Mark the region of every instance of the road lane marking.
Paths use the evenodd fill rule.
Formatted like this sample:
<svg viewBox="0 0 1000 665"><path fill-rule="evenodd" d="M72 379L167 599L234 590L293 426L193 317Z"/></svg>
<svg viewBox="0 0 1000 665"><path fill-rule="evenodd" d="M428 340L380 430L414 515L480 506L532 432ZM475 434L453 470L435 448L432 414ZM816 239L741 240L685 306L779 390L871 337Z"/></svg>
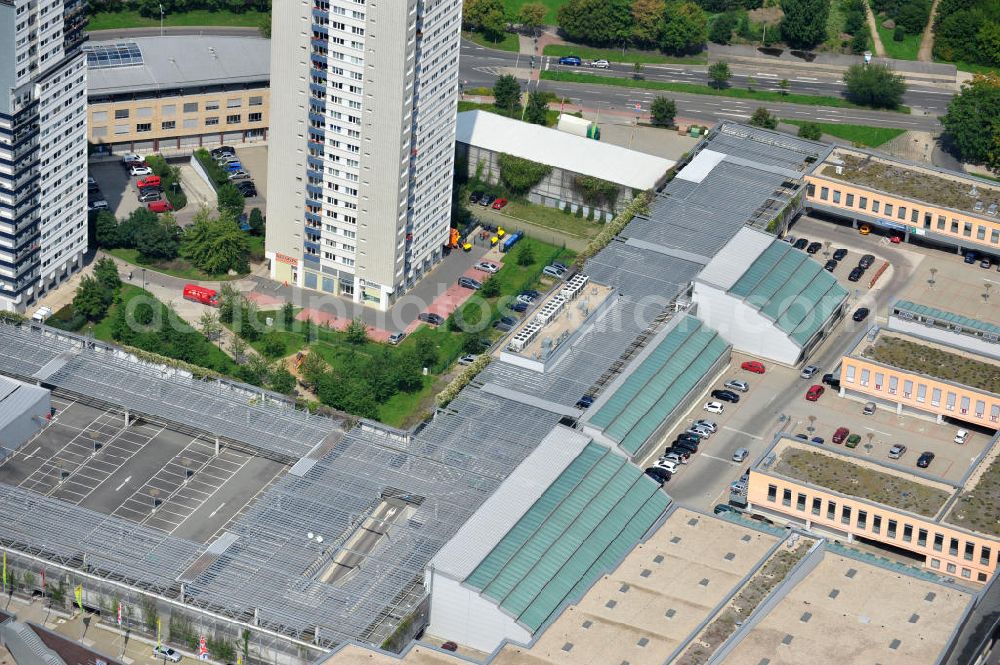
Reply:
<svg viewBox="0 0 1000 665"><path fill-rule="evenodd" d="M24 458L25 460L30 459L36 455L42 448L43 447L39 446L38 447Z"/></svg>
<svg viewBox="0 0 1000 665"><path fill-rule="evenodd" d="M722 429L742 434L756 440L762 440L763 437L756 435L734 428L727 426L723 426Z"/></svg>
<svg viewBox="0 0 1000 665"><path fill-rule="evenodd" d="M722 462L728 464L732 466L739 466L739 463L734 462L731 460L718 457L704 453L700 456L702 457Z"/></svg>
<svg viewBox="0 0 1000 665"><path fill-rule="evenodd" d="M885 436L893 436L892 434L869 427L865 426L864 429L881 434Z"/></svg>
<svg viewBox="0 0 1000 665"><path fill-rule="evenodd" d="M132 478L131 474L118 486L115 489L116 492L122 489Z"/></svg>
<svg viewBox="0 0 1000 665"><path fill-rule="evenodd" d="M209 518L212 518L227 504L224 502L218 506L215 510L210 513Z"/></svg>

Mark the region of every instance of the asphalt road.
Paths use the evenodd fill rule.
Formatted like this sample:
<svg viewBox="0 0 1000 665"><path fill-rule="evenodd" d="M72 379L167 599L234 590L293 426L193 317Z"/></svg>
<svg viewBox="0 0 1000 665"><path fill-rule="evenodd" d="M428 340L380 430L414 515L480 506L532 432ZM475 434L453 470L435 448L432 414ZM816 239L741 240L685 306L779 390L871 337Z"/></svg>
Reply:
<svg viewBox="0 0 1000 665"><path fill-rule="evenodd" d="M846 122L932 131L941 129L936 116L944 113L953 92L933 85L911 85L903 101L915 111L911 114L767 102L767 107L784 117L831 122ZM619 112L628 111L638 103L648 110L648 104L663 91L542 80L537 83L539 88L572 99L574 104L587 108ZM530 56L488 49L463 40L461 51L460 76L466 89L483 86L489 87L498 76L516 68L520 77L528 77ZM678 104L678 115L685 117L708 117L714 119L747 119L761 103L751 100L669 92ZM790 92L818 95L842 96L844 83L831 71L799 69L789 75ZM643 70L644 79L653 81L700 84L707 84L707 65L646 65ZM778 91L779 76L751 67L733 65L732 88L745 88L748 76L756 79L755 89ZM617 64L606 70L559 65L554 57L541 57L535 61L543 70L579 72L607 76L628 77L632 75L632 66Z"/></svg>

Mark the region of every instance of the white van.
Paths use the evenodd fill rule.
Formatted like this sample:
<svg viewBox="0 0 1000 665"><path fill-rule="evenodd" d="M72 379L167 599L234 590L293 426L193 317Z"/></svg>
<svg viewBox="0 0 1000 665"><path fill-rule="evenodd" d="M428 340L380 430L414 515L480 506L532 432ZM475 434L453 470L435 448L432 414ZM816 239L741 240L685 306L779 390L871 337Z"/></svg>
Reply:
<svg viewBox="0 0 1000 665"><path fill-rule="evenodd" d="M53 313L51 309L46 306L41 306L35 313L32 318L32 320L40 323L44 323Z"/></svg>

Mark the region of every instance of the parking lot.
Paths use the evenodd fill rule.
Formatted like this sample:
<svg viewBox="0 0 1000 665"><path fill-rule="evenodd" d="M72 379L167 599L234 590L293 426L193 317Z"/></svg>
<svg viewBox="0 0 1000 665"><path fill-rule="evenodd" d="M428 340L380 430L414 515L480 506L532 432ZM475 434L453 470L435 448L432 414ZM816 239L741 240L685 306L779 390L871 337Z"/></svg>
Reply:
<svg viewBox="0 0 1000 665"><path fill-rule="evenodd" d="M284 465L223 447L216 456L214 443L153 424L135 420L126 429L122 415L54 397L51 402L57 412L50 425L0 466L0 481L88 508L139 523L191 540L207 541L286 469Z"/></svg>

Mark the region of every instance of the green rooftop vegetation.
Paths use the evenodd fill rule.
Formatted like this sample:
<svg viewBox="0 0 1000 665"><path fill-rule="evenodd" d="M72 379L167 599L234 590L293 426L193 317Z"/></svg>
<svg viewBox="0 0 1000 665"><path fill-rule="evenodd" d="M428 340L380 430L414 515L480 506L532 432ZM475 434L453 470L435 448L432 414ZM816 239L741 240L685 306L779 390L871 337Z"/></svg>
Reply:
<svg viewBox="0 0 1000 665"><path fill-rule="evenodd" d="M969 195L971 187L970 183L933 175L928 171L919 171L854 155L840 154L839 158L844 162L842 173L838 175L833 165L826 165L822 172L825 176L903 196L951 208L971 211L977 199L983 201L984 209L992 202L1000 202L1000 189L977 184L978 196L974 197Z"/></svg>
<svg viewBox="0 0 1000 665"><path fill-rule="evenodd" d="M992 393L1000 393L1000 366L981 361L937 348L896 337L883 335L878 338L874 344L866 346L861 353L863 357L901 369L935 377Z"/></svg>
<svg viewBox="0 0 1000 665"><path fill-rule="evenodd" d="M1000 502L1000 457L994 459L974 486L961 494L948 515L947 521L951 524L994 536L1000 536L1000 519L998 519L997 506Z"/></svg>
<svg viewBox="0 0 1000 665"><path fill-rule="evenodd" d="M872 501L930 517L934 517L950 496L942 490L898 476L881 472L829 455L797 448L788 448L781 455L774 469L776 473L826 488L833 491Z"/></svg>

